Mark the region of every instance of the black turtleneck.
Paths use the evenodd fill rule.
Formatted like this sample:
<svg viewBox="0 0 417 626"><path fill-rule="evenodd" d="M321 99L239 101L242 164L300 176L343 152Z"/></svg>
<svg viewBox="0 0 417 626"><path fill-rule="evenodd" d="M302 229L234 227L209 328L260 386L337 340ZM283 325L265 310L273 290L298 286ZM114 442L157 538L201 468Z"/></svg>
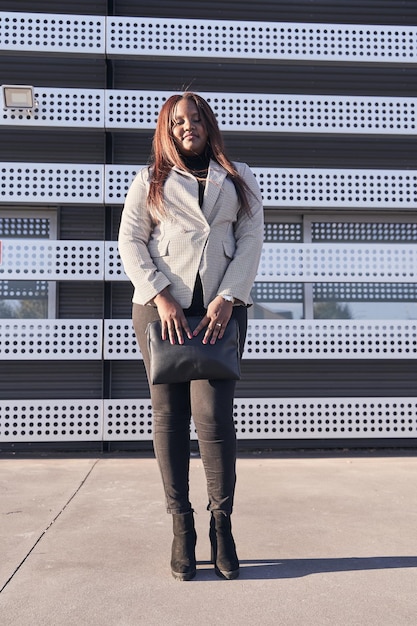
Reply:
<svg viewBox="0 0 417 626"><path fill-rule="evenodd" d="M191 156L187 157L182 155L182 159L186 167L190 170L192 174L199 178L207 178L207 171L209 166L210 156L204 153L200 155Z"/></svg>
<svg viewBox="0 0 417 626"><path fill-rule="evenodd" d="M205 151L203 154L194 156L187 157L182 155L182 160L185 166L197 179L199 187L199 203L200 207L202 206L207 175L210 161L210 157Z"/></svg>

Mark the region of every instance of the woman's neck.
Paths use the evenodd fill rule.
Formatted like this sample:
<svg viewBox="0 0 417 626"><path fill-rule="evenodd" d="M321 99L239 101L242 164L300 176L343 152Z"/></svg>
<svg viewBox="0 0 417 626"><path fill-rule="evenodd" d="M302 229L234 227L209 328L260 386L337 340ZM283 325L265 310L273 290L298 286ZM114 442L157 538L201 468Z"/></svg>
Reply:
<svg viewBox="0 0 417 626"><path fill-rule="evenodd" d="M181 157L185 167L198 177L206 176L209 165L210 160L210 156L205 153L204 154L189 156L183 156Z"/></svg>

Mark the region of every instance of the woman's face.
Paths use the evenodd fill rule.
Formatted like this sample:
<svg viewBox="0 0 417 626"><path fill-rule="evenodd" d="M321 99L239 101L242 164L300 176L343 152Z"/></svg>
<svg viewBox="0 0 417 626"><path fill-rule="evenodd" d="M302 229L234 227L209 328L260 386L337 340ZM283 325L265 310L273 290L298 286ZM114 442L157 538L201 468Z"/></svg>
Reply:
<svg viewBox="0 0 417 626"><path fill-rule="evenodd" d="M202 154L206 146L208 137L207 132L196 105L193 100L187 99L178 100L174 113L174 124L172 132L176 144L179 150L182 155L188 157Z"/></svg>

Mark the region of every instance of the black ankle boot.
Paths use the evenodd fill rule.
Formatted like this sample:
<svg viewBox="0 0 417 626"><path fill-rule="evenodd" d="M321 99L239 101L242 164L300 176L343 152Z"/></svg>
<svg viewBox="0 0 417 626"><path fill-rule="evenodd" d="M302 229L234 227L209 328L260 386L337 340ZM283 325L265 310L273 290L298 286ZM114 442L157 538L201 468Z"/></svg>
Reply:
<svg viewBox="0 0 417 626"><path fill-rule="evenodd" d="M187 581L193 579L196 574L196 568L195 547L197 538L194 523L193 512L182 514L173 514L173 531L174 537L172 545L171 565L171 569L173 577L182 581Z"/></svg>
<svg viewBox="0 0 417 626"><path fill-rule="evenodd" d="M211 544L211 551L212 561L215 567L215 571L218 576L229 580L236 579L239 575L239 562L236 552L236 548L231 529L231 522L230 515L220 511L213 511L210 522L210 531L209 535Z"/></svg>

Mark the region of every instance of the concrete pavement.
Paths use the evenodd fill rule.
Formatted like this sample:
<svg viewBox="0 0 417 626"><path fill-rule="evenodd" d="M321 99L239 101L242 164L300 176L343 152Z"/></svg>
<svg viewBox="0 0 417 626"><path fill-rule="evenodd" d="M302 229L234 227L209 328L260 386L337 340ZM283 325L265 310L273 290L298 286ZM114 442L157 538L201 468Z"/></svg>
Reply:
<svg viewBox="0 0 417 626"><path fill-rule="evenodd" d="M413 452L399 453L322 454L245 454L238 458L238 483L233 521L234 533L241 562L241 577L235 581L218 580L209 561L208 520L203 465L197 455L191 459L191 493L196 512L198 573L195 581L177 582L170 575L171 518L165 513L163 495L156 463L150 455L79 458L5 458L0 461L0 496L1 544L0 579L0 625L5 626L65 626L74 624L91 626L236 625L331 626L415 626L417 622L417 459Z"/></svg>

